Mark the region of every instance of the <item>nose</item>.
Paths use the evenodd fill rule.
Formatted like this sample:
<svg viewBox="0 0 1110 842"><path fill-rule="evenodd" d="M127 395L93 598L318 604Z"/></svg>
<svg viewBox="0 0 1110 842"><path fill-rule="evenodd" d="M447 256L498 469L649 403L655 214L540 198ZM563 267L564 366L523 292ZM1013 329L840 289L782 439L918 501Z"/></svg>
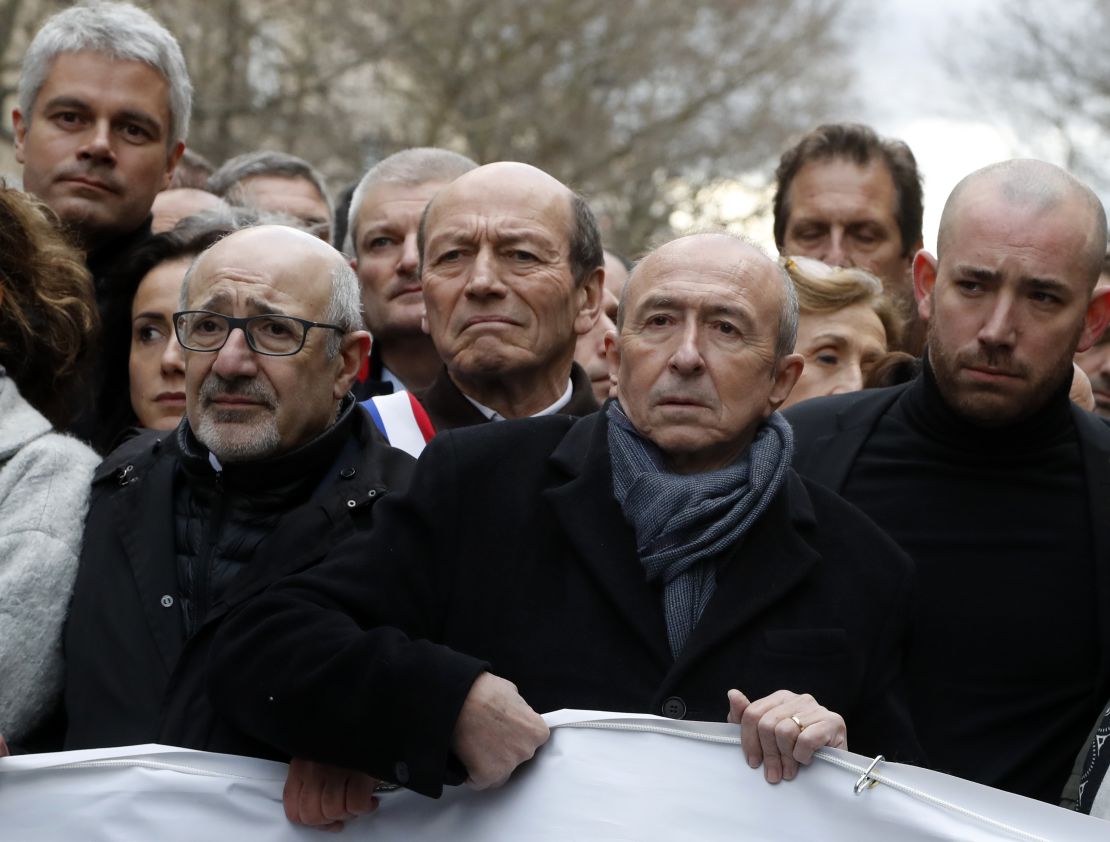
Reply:
<svg viewBox="0 0 1110 842"><path fill-rule="evenodd" d="M217 353L211 369L226 379L232 379L238 377L250 377L257 374L257 357L247 342L246 335L242 328L233 328L230 333L225 344Z"/></svg>
<svg viewBox="0 0 1110 842"><path fill-rule="evenodd" d="M979 343L989 348L1012 347L1016 337L1016 330L1013 295L1004 290L995 297L977 336Z"/></svg>
<svg viewBox="0 0 1110 842"><path fill-rule="evenodd" d="M703 372L705 366L699 345L699 327L696 321L692 318L687 320L678 338L678 344L670 357L669 364L671 369L684 376L695 376Z"/></svg>
<svg viewBox="0 0 1110 842"><path fill-rule="evenodd" d="M397 273L403 275L415 275L419 264L419 254L417 246L417 236L416 232L410 232L403 240L400 260L397 269Z"/></svg>
<svg viewBox="0 0 1110 842"><path fill-rule="evenodd" d="M90 160L101 162L114 163L115 157L111 142L111 127L108 120L96 120L89 128L83 143L78 150L78 157L82 160Z"/></svg>
<svg viewBox="0 0 1110 842"><path fill-rule="evenodd" d="M505 287L499 275L496 259L488 248L482 247L476 253L470 266L465 291L467 297L475 298L496 297L503 297L505 293Z"/></svg>
<svg viewBox="0 0 1110 842"><path fill-rule="evenodd" d="M819 258L829 266L838 267L849 267L854 265L845 247L844 230L834 227L830 231L825 253Z"/></svg>
<svg viewBox="0 0 1110 842"><path fill-rule="evenodd" d="M834 381L833 387L828 394L844 394L862 390L864 379L862 368L859 363L850 363L842 366Z"/></svg>
<svg viewBox="0 0 1110 842"><path fill-rule="evenodd" d="M162 373L166 376L177 375L183 375L185 370L183 350L175 336L171 335L165 344L160 361Z"/></svg>

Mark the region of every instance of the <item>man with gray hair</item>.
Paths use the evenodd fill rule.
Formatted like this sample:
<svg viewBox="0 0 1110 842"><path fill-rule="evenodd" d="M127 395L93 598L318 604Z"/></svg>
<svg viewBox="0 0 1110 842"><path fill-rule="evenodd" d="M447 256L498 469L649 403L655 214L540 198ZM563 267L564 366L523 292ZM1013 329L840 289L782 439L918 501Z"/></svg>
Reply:
<svg viewBox="0 0 1110 842"><path fill-rule="evenodd" d="M105 2L71 7L50 17L31 41L24 56L18 86L18 104L12 113L16 158L23 166L23 188L46 202L83 250L92 276L102 321L113 322L117 312L130 311L131 302L111 286L120 257L151 235L151 209L155 196L169 184L184 148L191 113L192 87L180 47L174 37L146 12L130 4ZM88 408L71 426L71 431L88 440L96 435L97 396L105 391L100 359L91 359L89 387L83 403Z"/></svg>
<svg viewBox="0 0 1110 842"><path fill-rule="evenodd" d="M323 177L310 163L294 155L276 151L254 151L227 160L208 180L208 190L233 205L250 207L260 211L286 215L305 230L328 243L331 237L332 209Z"/></svg>
<svg viewBox="0 0 1110 842"><path fill-rule="evenodd" d="M538 712L578 707L740 723L744 757L773 783L791 779L825 745L912 759L917 747L899 690L899 655L912 593L912 567L903 553L856 509L790 470L791 429L776 412L797 379L803 361L791 351L798 314L788 277L758 249L728 234L685 237L661 247L638 264L626 287L619 333L609 348L621 385L620 399L586 418L551 415L440 433L418 465L409 491L383 503L374 531L350 540L326 563L276 584L229 619L213 643L209 686L213 704L243 729L284 756L306 754L362 769L428 795L466 779L477 788L500 785L547 740L548 730Z"/></svg>
<svg viewBox="0 0 1110 842"><path fill-rule="evenodd" d="M212 713L203 690L208 642L228 609L244 602L288 572L312 565L343 537L369 526L372 509L387 491L407 485L412 459L387 445L349 391L370 339L361 326L357 280L341 254L305 232L281 226L261 226L232 233L199 256L186 276L174 325L185 355L186 416L174 432L144 434L117 448L97 470L66 637L68 749L156 742L248 754L250 745ZM294 762L285 804L292 818L321 823L310 794L333 777L317 765ZM339 778L364 795L348 813L369 809L371 788L363 776L339 772Z"/></svg>
<svg viewBox="0 0 1110 842"><path fill-rule="evenodd" d="M172 35L146 12L127 3L104 3L71 7L49 18L33 39L24 56L18 88L18 105L13 111L16 159L23 164L23 186L50 206L86 250L90 268L99 282L112 259L132 242L148 236L151 205L156 194L168 185L183 151L190 118L192 88L179 45Z"/></svg>
<svg viewBox="0 0 1110 842"><path fill-rule="evenodd" d="M348 228L352 265L360 280L364 318L373 342L367 371L355 393L364 398L404 389L411 391L428 387L443 364L430 337L420 329L424 312L417 240L420 219L429 201L438 191L459 176L478 167L471 159L448 150L433 148L412 148L390 155L368 170L354 189L350 204Z"/></svg>

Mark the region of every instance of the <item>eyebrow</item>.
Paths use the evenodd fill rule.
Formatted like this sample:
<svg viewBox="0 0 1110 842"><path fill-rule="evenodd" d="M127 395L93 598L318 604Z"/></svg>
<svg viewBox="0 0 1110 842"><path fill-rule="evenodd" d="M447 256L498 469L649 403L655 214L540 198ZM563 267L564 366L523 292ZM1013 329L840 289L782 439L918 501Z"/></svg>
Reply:
<svg viewBox="0 0 1110 842"><path fill-rule="evenodd" d="M510 246L525 243L548 250L554 254L562 254L563 249L549 234L540 230L493 226L492 231L494 240L498 246ZM473 226L459 227L433 232L427 239L428 245L439 245L445 242L453 245L461 243L468 244L475 242L476 234Z"/></svg>
<svg viewBox="0 0 1110 842"><path fill-rule="evenodd" d="M711 316L727 316L738 320L746 332L751 332L755 326L755 322L748 312L738 307L717 304L698 309L701 314ZM662 294L649 294L637 305L636 313L641 314L646 310L668 310L685 309L688 305L668 295Z"/></svg>
<svg viewBox="0 0 1110 842"><path fill-rule="evenodd" d="M842 345L847 344L847 337L842 334L832 333L825 333L813 337L810 344L827 343Z"/></svg>
<svg viewBox="0 0 1110 842"><path fill-rule="evenodd" d="M248 296L245 300L248 309L254 310L256 315L289 315L288 313L262 299L255 296ZM232 300L232 296L226 291L220 291L208 299L195 309L210 310L216 306L227 305Z"/></svg>
<svg viewBox="0 0 1110 842"><path fill-rule="evenodd" d="M157 319L168 324L171 320L165 313L154 311L146 311L136 314L132 319L133 324L141 319Z"/></svg>
<svg viewBox="0 0 1110 842"><path fill-rule="evenodd" d="M1056 279L1050 278L1028 277L1020 278L1020 284L1036 290L1060 293L1070 293L1070 286ZM999 282L1003 276L999 272L982 268L970 266L956 266L957 275L970 277L983 282Z"/></svg>
<svg viewBox="0 0 1110 842"><path fill-rule="evenodd" d="M68 95L59 95L48 100L43 106L43 110L46 111L56 108L67 108L84 111L89 111L90 107L87 102L79 98Z"/></svg>

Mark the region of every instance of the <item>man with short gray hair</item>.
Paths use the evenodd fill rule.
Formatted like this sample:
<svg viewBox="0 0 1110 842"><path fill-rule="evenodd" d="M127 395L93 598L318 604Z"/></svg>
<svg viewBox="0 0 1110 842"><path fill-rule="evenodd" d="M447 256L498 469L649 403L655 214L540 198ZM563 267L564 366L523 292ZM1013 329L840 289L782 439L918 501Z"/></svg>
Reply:
<svg viewBox="0 0 1110 842"><path fill-rule="evenodd" d="M18 104L12 113L16 158L23 166L23 188L48 204L84 252L92 276L102 321L113 322L117 313L130 312L131 301L113 288L114 273L121 256L151 235L151 207L157 193L168 186L183 152L191 114L192 87L180 47L174 37L145 11L127 3L107 2L69 7L49 18L32 40L23 58L18 88ZM86 440L96 437L96 397L104 392L100 359L93 358L88 382L87 410L70 428Z"/></svg>
<svg viewBox="0 0 1110 842"><path fill-rule="evenodd" d="M294 155L276 151L254 151L231 158L212 174L208 181L208 190L232 204L277 214L283 214L297 221L301 228L329 243L333 213L323 176L308 162Z"/></svg>
<svg viewBox="0 0 1110 842"><path fill-rule="evenodd" d="M16 159L24 165L24 187L49 205L87 250L91 270L99 277L98 264L115 256L127 241L149 235L149 213L155 194L168 185L183 151L191 113L192 88L180 48L173 36L146 12L125 2L71 7L49 18L30 43L22 63L17 107L13 111Z"/></svg>
<svg viewBox="0 0 1110 842"><path fill-rule="evenodd" d="M362 327L356 278L341 253L301 230L265 225L235 232L206 250L188 271L174 325L185 356L186 416L174 432L146 432L111 453L96 474L66 638L68 748L86 748L153 742L248 754L251 744L212 713L203 690L207 645L227 610L253 596L285 573L312 565L347 534L369 527L373 506L390 490L407 485L412 459L387 445L349 391L370 339ZM320 766L294 761L286 805L292 817L312 824L324 821L306 793L334 778ZM369 810L371 788L362 776L336 773L365 795L349 813Z"/></svg>
<svg viewBox="0 0 1110 842"><path fill-rule="evenodd" d="M410 391L427 388L443 364L430 337L420 329L424 310L417 243L419 222L427 204L435 193L459 176L478 167L472 159L444 149L412 147L389 156L370 168L355 187L350 204L348 230L352 266L360 280L364 319L373 341L367 372L355 393L364 397L406 389Z"/></svg>

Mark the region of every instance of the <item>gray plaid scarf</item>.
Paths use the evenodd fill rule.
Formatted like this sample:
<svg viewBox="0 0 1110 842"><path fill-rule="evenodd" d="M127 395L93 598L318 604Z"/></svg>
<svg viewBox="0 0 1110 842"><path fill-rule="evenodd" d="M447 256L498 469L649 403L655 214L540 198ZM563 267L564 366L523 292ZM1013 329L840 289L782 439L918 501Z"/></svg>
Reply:
<svg viewBox="0 0 1110 842"><path fill-rule="evenodd" d="M667 473L661 449L638 433L616 400L608 404L608 434L615 496L635 533L638 555L650 582L662 580L665 617L671 653L676 659L714 592L716 584L716 567L709 562L736 544L767 507L782 484L791 460L793 445L792 429L780 413L774 412L759 429L748 452L729 467L712 472L689 475Z"/></svg>

